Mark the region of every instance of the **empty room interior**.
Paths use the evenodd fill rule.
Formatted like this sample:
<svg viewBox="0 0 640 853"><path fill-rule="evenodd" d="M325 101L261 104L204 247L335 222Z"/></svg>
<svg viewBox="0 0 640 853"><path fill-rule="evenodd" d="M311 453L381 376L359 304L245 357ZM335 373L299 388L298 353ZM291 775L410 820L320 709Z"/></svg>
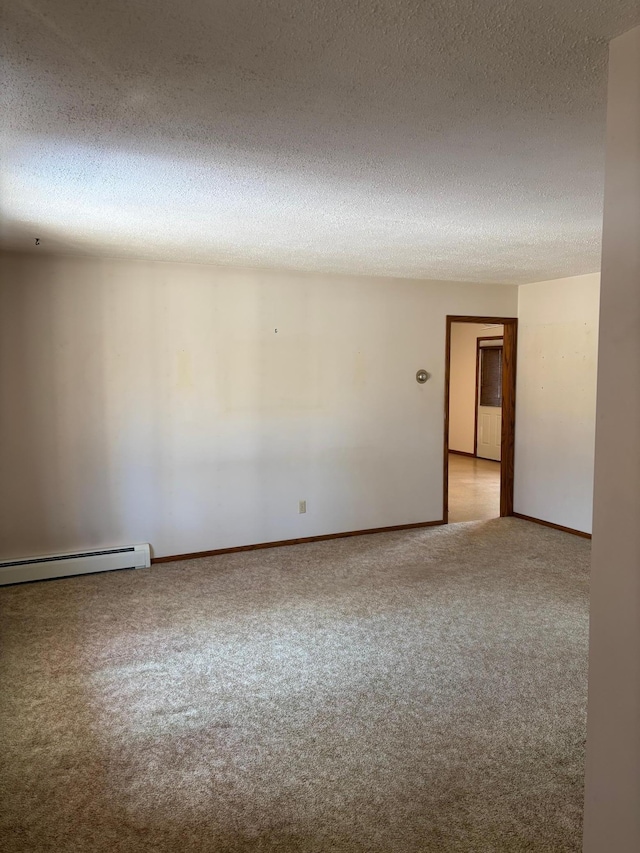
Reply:
<svg viewBox="0 0 640 853"><path fill-rule="evenodd" d="M3 3L0 216L0 845L5 853L244 853L248 851L376 853L637 853L640 846L640 6L636 0L438 2L127 0L19 0Z"/></svg>

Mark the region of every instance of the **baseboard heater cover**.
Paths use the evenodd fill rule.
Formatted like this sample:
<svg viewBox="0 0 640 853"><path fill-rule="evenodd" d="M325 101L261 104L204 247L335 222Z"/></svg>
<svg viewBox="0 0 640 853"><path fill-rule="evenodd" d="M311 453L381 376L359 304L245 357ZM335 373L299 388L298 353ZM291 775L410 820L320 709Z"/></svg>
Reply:
<svg viewBox="0 0 640 853"><path fill-rule="evenodd" d="M150 547L148 543L122 547L33 557L19 558L0 562L0 586L10 584L122 569L136 569L150 566Z"/></svg>

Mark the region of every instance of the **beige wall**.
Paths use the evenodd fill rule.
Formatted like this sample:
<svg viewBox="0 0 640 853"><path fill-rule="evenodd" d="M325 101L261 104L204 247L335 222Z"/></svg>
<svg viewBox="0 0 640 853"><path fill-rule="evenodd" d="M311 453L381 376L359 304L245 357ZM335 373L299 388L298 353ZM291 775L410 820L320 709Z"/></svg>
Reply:
<svg viewBox="0 0 640 853"><path fill-rule="evenodd" d="M584 853L636 853L640 848L640 27L611 42L606 173L598 377L592 576L590 658Z"/></svg>
<svg viewBox="0 0 640 853"><path fill-rule="evenodd" d="M451 329L450 387L449 430L449 449L470 453L474 453L475 425L477 338L503 335L503 326L487 328L483 324L465 323L453 323Z"/></svg>
<svg viewBox="0 0 640 853"><path fill-rule="evenodd" d="M0 521L1 555L7 557L149 541L157 556L441 518L445 323L446 314L515 315L516 287L236 270L194 265L7 254L2 260L0 295L0 418L2 423ZM423 387L414 380L417 368L426 368L433 376ZM297 514L300 499L307 500L307 515Z"/></svg>
<svg viewBox="0 0 640 853"><path fill-rule="evenodd" d="M519 315L515 458L514 507L516 512L586 532L591 532L592 513L596 398L596 378L600 273L519 286Z"/></svg>

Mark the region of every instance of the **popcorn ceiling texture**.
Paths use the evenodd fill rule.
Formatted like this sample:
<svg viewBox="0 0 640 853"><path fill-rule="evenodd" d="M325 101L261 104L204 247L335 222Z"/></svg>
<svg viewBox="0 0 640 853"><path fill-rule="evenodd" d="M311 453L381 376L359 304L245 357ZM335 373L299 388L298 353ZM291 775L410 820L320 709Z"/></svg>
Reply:
<svg viewBox="0 0 640 853"><path fill-rule="evenodd" d="M518 283L598 271L600 267L607 40L640 23L639 0L489 0L361 2L354 0L181 0L109 0L3 0L2 175L2 246L39 250L363 274Z"/></svg>

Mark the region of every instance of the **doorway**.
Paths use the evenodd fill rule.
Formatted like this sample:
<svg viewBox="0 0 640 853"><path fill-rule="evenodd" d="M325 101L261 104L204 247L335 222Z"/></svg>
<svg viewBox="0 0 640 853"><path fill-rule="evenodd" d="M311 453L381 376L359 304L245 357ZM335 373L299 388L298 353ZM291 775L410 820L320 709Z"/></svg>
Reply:
<svg viewBox="0 0 640 853"><path fill-rule="evenodd" d="M517 319L465 316L446 316L444 470L443 515L445 522L476 520L513 514L513 488Z"/></svg>

